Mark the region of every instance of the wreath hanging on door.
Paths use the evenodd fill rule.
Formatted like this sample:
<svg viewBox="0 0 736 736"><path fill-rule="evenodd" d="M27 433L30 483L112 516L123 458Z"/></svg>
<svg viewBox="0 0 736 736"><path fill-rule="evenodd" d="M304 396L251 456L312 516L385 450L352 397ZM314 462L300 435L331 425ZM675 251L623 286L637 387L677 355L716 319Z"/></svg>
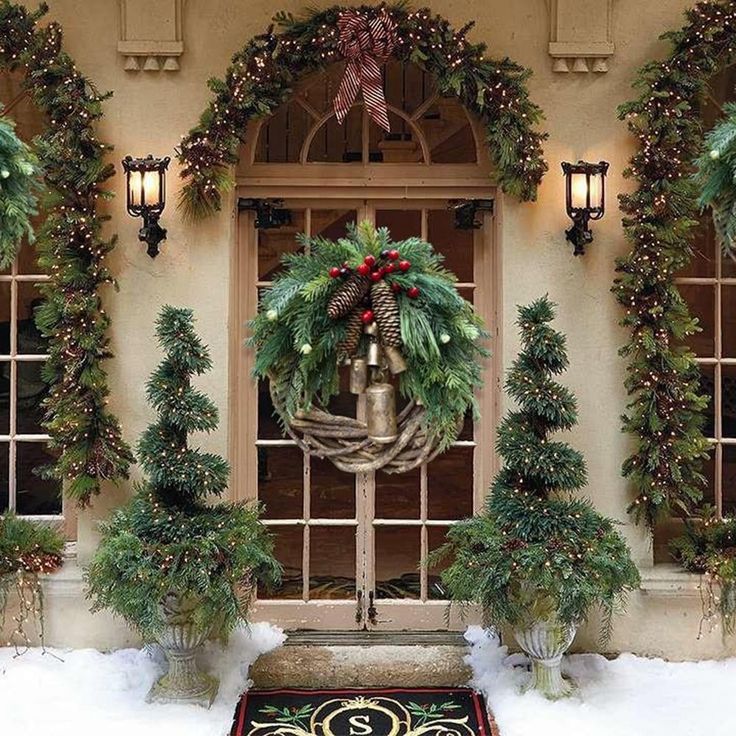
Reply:
<svg viewBox="0 0 736 736"><path fill-rule="evenodd" d="M365 222L349 228L347 236L336 241L301 236L305 252L283 256L284 269L262 297L249 344L256 349L255 375L268 380L273 403L284 429L305 452L329 459L344 472L405 472L427 462L444 450L456 439L468 410L477 417L475 390L481 385L482 359L489 354L480 342L486 336L481 318L455 288L456 277L443 267L443 259L430 244L416 237L393 244L388 230ZM341 367L349 367L351 394L365 396L365 417L336 416L327 409L331 399L340 393ZM397 416L396 390L408 402Z"/></svg>
<svg viewBox="0 0 736 736"><path fill-rule="evenodd" d="M486 57L486 45L469 42L467 35L473 26L470 22L457 31L446 19L425 8L415 10L405 4L350 7L334 6L325 10L309 11L303 19L281 12L273 18L281 31L276 33L273 26L249 41L233 58L224 80L214 79L208 82L214 96L198 123L182 141L178 156L185 184L181 193L180 206L187 217L198 220L220 210L223 195L234 186L230 167L238 162L238 151L248 122L271 114L291 97L296 80L341 61L346 61L345 75L333 103L337 119L341 120L360 93L370 116L383 128L389 127L382 86L382 65L390 58L413 62L435 77L440 94L457 98L480 119L488 144L501 190L524 201L534 201L539 183L547 169L541 145L547 136L534 128L544 118L541 109L530 100L526 84L531 72L507 58L496 60Z"/></svg>

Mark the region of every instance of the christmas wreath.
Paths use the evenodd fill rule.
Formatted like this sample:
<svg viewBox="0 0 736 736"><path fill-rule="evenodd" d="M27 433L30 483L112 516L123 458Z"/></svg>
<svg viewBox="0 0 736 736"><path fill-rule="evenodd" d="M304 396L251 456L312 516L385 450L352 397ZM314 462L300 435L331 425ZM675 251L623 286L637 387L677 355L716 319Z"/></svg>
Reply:
<svg viewBox="0 0 736 736"><path fill-rule="evenodd" d="M485 336L482 321L455 287L456 277L442 266L443 259L430 244L414 237L394 244L386 227L376 230L369 222L350 227L346 237L335 241L302 237L304 252L283 256L284 269L261 298L258 315L252 322L251 346L256 350L254 374L269 381L274 406L286 432L307 452L331 459L338 468L347 472L404 472L432 459L455 440L467 411L478 414L474 393L481 384L482 358L488 354L479 342ZM327 408L331 398L340 392L341 367L350 367L350 391L365 398L365 417L333 416ZM395 408L395 383L407 403L397 416Z"/></svg>
<svg viewBox="0 0 736 736"><path fill-rule="evenodd" d="M507 58L496 60L485 57L486 46L468 41L472 22L457 30L445 19L425 8L414 11L404 3L390 6L333 7L311 12L299 19L282 11L274 19L281 31L275 34L272 26L248 42L233 58L224 80L212 79L209 84L214 97L195 128L182 140L179 157L185 181L180 203L186 216L200 219L220 209L223 193L233 186L230 167L237 163L239 146L249 120L270 115L290 97L296 80L345 59L346 74L335 99L336 119L342 120L360 89L368 112L384 129L388 126L381 82L381 66L390 57L415 63L435 77L441 95L457 97L483 124L486 140L492 143L491 154L502 191L527 202L535 199L538 185L547 169L541 146L547 135L534 130L544 114L529 98L526 82L531 72Z"/></svg>

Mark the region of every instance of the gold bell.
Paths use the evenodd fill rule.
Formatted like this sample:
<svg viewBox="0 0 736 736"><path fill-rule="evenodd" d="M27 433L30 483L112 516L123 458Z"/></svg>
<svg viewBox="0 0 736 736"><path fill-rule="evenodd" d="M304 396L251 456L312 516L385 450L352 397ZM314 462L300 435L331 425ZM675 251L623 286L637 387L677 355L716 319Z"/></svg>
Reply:
<svg viewBox="0 0 736 736"><path fill-rule="evenodd" d="M358 396L364 392L368 384L368 364L364 358L353 358L350 363L350 392Z"/></svg>
<svg viewBox="0 0 736 736"><path fill-rule="evenodd" d="M383 346L383 350L385 359L390 372L394 375L400 374L407 369L407 365L403 356L399 348L392 346Z"/></svg>
<svg viewBox="0 0 736 736"><path fill-rule="evenodd" d="M378 342L375 338L371 338L368 346L367 355L367 365L373 367L382 367L382 359L381 348Z"/></svg>
<svg viewBox="0 0 736 736"><path fill-rule="evenodd" d="M389 444L395 441L398 437L394 387L387 383L373 383L366 390L366 414L369 439L379 444Z"/></svg>

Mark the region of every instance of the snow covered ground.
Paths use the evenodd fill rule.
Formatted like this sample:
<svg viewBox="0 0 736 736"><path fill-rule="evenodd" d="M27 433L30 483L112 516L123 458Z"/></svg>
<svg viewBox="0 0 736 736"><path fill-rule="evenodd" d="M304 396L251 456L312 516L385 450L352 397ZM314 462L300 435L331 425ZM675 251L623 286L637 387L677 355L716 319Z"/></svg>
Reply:
<svg viewBox="0 0 736 736"><path fill-rule="evenodd" d="M13 649L0 649L0 736L215 736L224 736L229 733L238 697L246 687L248 666L262 653L281 645L285 638L281 630L265 624L254 624L249 632L240 629L234 633L227 649L209 643L202 659L202 666L220 678L220 690L210 711L194 706L145 704L145 697L153 682L161 675L161 668L145 652L131 649L104 654L94 650L51 651L43 655L37 648L15 659Z"/></svg>
<svg viewBox="0 0 736 736"><path fill-rule="evenodd" d="M476 626L465 635L472 646L468 659L475 673L473 684L483 691L494 712L502 736L735 736L736 712L732 704L736 687L736 660L676 664L624 655L611 662L597 655L574 655L566 660L566 671L581 684L576 697L551 704L533 693L518 694L525 677L525 659L508 651ZM0 735L107 736L227 736L238 695L247 685L247 667L261 653L281 645L285 637L279 629L258 623L249 631L237 631L226 651L212 643L204 653L203 665L222 679L219 695L210 712L193 706L146 705L145 696L161 668L143 652L128 649L105 655L93 650L53 651L44 655L37 649L15 659L13 650L0 648Z"/></svg>
<svg viewBox="0 0 736 736"><path fill-rule="evenodd" d="M675 663L623 654L613 661L596 654L573 655L565 659L563 671L580 685L576 695L566 701L550 702L534 693L518 694L526 676L526 659L520 655L508 655L507 649L478 627L471 627L465 635L472 648L467 660L474 670L473 685L483 692L493 711L502 736L736 736L736 711L733 698L736 694L736 659L687 663Z"/></svg>

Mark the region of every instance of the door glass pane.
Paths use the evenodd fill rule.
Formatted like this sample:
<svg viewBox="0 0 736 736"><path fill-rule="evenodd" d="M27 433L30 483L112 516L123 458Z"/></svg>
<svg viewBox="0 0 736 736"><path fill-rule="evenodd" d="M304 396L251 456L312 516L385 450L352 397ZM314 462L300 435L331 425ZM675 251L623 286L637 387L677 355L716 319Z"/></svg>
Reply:
<svg viewBox="0 0 736 736"><path fill-rule="evenodd" d="M428 599L433 600L448 600L449 596L446 591L440 577L441 572L453 562L452 557L449 557L440 563L427 568L427 591ZM433 526L427 527L428 539L428 549L430 552L435 550L442 546L446 540L446 535L449 527L443 526L439 527Z"/></svg>
<svg viewBox="0 0 736 736"><path fill-rule="evenodd" d="M428 467L428 518L435 520L456 520L473 515L473 469L474 447L453 447L436 458Z"/></svg>
<svg viewBox="0 0 736 736"><path fill-rule="evenodd" d="M736 438L736 366L732 365L722 365L722 436L728 438Z"/></svg>
<svg viewBox="0 0 736 736"><path fill-rule="evenodd" d="M297 235L304 232L305 226L305 214L303 210L297 210L291 209L292 224L283 227L258 231L258 277L260 281L269 281L281 270L281 257L287 253L303 252L303 248L297 241Z"/></svg>
<svg viewBox="0 0 736 736"><path fill-rule="evenodd" d="M720 249L715 240L715 236L711 214L707 212L702 217L700 226L693 244L693 258L686 268L677 273L678 277L714 278L716 274L716 256Z"/></svg>
<svg viewBox="0 0 736 736"><path fill-rule="evenodd" d="M395 163L422 163L424 159L421 144L414 130L403 117L389 111L388 116L390 127L390 132L386 132L371 120L369 124L369 158L370 162Z"/></svg>
<svg viewBox="0 0 736 736"><path fill-rule="evenodd" d="M376 597L380 599L418 599L420 595L420 576L419 572L421 541L421 526L378 526L374 528L375 542L375 559Z"/></svg>
<svg viewBox="0 0 736 736"><path fill-rule="evenodd" d="M356 528L352 526L310 526L310 599L354 599L356 592Z"/></svg>
<svg viewBox="0 0 736 736"><path fill-rule="evenodd" d="M700 364L700 369L701 373L700 388L701 392L709 398L709 403L705 410L705 423L703 429L704 435L709 438L715 438L715 365Z"/></svg>
<svg viewBox="0 0 736 736"><path fill-rule="evenodd" d="M721 266L722 270L721 276L724 278L736 278L736 258L725 254L721 254L722 264Z"/></svg>
<svg viewBox="0 0 736 736"><path fill-rule="evenodd" d="M310 517L314 519L323 518L355 518L356 510L355 487L355 475L340 471L330 460L310 457L311 508Z"/></svg>
<svg viewBox="0 0 736 736"><path fill-rule="evenodd" d="M0 354L5 355L10 355L10 316L11 302L10 298L11 286L9 281L0 281Z"/></svg>
<svg viewBox="0 0 736 736"><path fill-rule="evenodd" d="M0 442L0 513L7 511L9 504L9 442Z"/></svg>
<svg viewBox="0 0 736 736"><path fill-rule="evenodd" d="M710 285L680 284L679 289L683 299L687 302L692 316L698 318L701 331L697 332L689 337L687 342L698 357L713 357L715 353L715 288Z"/></svg>
<svg viewBox="0 0 736 736"><path fill-rule="evenodd" d="M421 210L410 210L376 210L376 227L387 227L390 232L392 240L396 242L412 237L417 237L421 236L422 223L422 214Z"/></svg>
<svg viewBox="0 0 736 736"><path fill-rule="evenodd" d="M259 499L265 506L264 519L301 519L303 515L303 485L304 471L303 466L304 458L303 453L297 446L285 447L259 446L257 450L258 460L258 491Z"/></svg>
<svg viewBox="0 0 736 736"><path fill-rule="evenodd" d="M303 595L302 565L303 545L303 526L272 526L268 528L274 537L275 547L274 551L276 558L283 566L283 573L280 586L272 590L259 590L258 595L260 599L266 598L287 599L302 599Z"/></svg>
<svg viewBox="0 0 736 736"><path fill-rule="evenodd" d="M722 285L722 306L721 310L722 328L722 357L727 358L736 358L736 286Z"/></svg>
<svg viewBox="0 0 736 736"><path fill-rule="evenodd" d="M453 271L460 282L474 282L474 230L465 230L454 228L454 212L447 209L434 209L428 211L428 241L444 256L446 269Z"/></svg>
<svg viewBox="0 0 736 736"><path fill-rule="evenodd" d="M311 231L312 237L320 236L329 239L334 240L345 236L348 225L357 221L357 211L353 209L312 209L311 214Z"/></svg>
<svg viewBox="0 0 736 736"><path fill-rule="evenodd" d="M375 477L375 513L377 519L418 519L420 515L420 497L421 469L417 468L408 472L397 474L390 474L379 471Z"/></svg>
<svg viewBox="0 0 736 736"><path fill-rule="evenodd" d="M258 439L281 439L285 437L280 424L276 415L271 396L268 382L264 380L259 380L258 385Z"/></svg>
<svg viewBox="0 0 736 736"><path fill-rule="evenodd" d="M33 354L45 354L48 349L48 341L42 337L35 323L35 311L42 304L42 300L38 285L31 282L18 282L18 312L17 317L18 321L17 352L22 355Z"/></svg>
<svg viewBox="0 0 736 736"><path fill-rule="evenodd" d="M16 363L17 377L16 391L17 397L16 432L20 434L43 434L47 431L42 427L44 412L42 403L48 393L48 387L42 378L41 372L43 363L36 361L20 361ZM0 409L0 417L5 412Z"/></svg>
<svg viewBox="0 0 736 736"><path fill-rule="evenodd" d="M362 105L354 105L350 110L342 125L337 120L333 114L317 131L310 146L307 161L317 163L355 163L360 164L362 160Z"/></svg>

